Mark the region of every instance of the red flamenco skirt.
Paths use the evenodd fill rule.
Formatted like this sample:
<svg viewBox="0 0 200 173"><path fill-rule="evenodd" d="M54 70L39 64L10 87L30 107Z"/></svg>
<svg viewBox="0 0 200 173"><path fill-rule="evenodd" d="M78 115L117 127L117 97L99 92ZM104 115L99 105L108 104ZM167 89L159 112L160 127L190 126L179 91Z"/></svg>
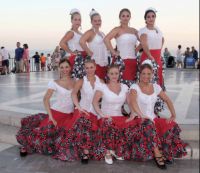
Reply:
<svg viewBox="0 0 200 173"><path fill-rule="evenodd" d="M74 55L69 56L69 59L71 67L73 67L75 62L76 55L72 54ZM84 51L81 51L81 54L84 59L87 55L88 54Z"/></svg>
<svg viewBox="0 0 200 173"><path fill-rule="evenodd" d="M101 119L100 123L100 127L102 132L102 137L104 145L107 150L114 150L117 155L121 157L123 157L127 160L133 159L134 160L148 160L152 158L153 158L152 150L153 146L153 141L155 137L155 133L151 133L152 126L154 126L154 125L151 121L146 119L147 120L142 121L142 119L138 118L135 119L127 123L125 122L127 118L128 117L118 116L116 117L112 117L112 120L107 119Z"/></svg>
<svg viewBox="0 0 200 173"><path fill-rule="evenodd" d="M49 118L47 114L41 114L41 113L27 117L23 118L21 121L21 127L16 136L18 142L25 147L28 153L40 153L49 155L50 154L55 154L55 141L59 136L59 132L62 126L64 120L72 118L72 114L68 114L62 113L54 110L50 110L52 111L52 115L57 122L57 126L54 126L52 122L48 120L50 119Z"/></svg>
<svg viewBox="0 0 200 173"><path fill-rule="evenodd" d="M88 149L90 154L90 159L99 160L103 159L105 154L104 153L104 149L101 136L101 132L99 128L99 121L96 115L89 113L89 115L87 115L78 111L79 110L75 110L74 113L74 118L75 120L73 125L73 129L76 137L75 138L75 142L77 146L77 151L79 154L79 158L82 156L83 152L84 149Z"/></svg>
<svg viewBox="0 0 200 173"><path fill-rule="evenodd" d="M162 69L162 65L161 54L161 50L159 49L155 49L157 50L150 50L151 55L153 56L156 62L159 66L158 71L158 78L159 76L158 84L161 86L163 86L163 82ZM144 51L143 50L142 56L141 54L140 61L141 63L148 58L148 57Z"/></svg>
<svg viewBox="0 0 200 173"><path fill-rule="evenodd" d="M136 59L125 59L123 60L125 65L125 71L124 69L122 77L125 81L126 80L134 81L136 76L137 67L137 63Z"/></svg>
<svg viewBox="0 0 200 173"><path fill-rule="evenodd" d="M106 75L107 71L107 66L101 66L97 64L96 67L96 74L100 79L105 80Z"/></svg>
<svg viewBox="0 0 200 173"><path fill-rule="evenodd" d="M168 123L166 119L164 118L155 118L154 120L157 134L160 140L161 144L161 150L162 150L164 155L168 160L172 160L175 158L180 158L186 155L187 153L185 147L188 145L180 139L180 134L181 130L177 123L173 121L173 122Z"/></svg>

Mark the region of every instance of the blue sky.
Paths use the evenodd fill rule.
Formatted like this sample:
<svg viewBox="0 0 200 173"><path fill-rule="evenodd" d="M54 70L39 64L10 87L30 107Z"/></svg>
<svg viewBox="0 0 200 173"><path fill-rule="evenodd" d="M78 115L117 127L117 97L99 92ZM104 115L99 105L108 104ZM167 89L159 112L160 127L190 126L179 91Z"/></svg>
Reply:
<svg viewBox="0 0 200 173"><path fill-rule="evenodd" d="M105 33L109 32L115 26L119 25L118 15L121 8L129 8L132 13L131 26L137 29L145 26L143 17L145 9L149 7L154 7L158 10L156 24L163 31L166 42L165 41L165 47L175 51L178 44L182 44L184 48L187 46L191 47L192 46L199 47L199 0L123 0L72 0L74 1L66 0L5 0L1 0L0 21L0 46L4 45L6 47L11 50L15 48L16 41L29 44L30 49L54 49L65 32L70 29L71 25L69 13L72 8L77 8L81 11L82 17L82 33L91 27L90 23L89 14L90 10L94 8L101 14L103 23L101 30Z"/></svg>

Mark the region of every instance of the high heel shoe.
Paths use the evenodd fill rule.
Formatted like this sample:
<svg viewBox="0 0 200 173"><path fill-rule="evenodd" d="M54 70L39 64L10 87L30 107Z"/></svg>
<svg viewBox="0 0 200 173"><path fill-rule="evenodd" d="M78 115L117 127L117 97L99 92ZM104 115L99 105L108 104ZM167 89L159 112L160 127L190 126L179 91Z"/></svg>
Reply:
<svg viewBox="0 0 200 173"><path fill-rule="evenodd" d="M123 161L125 159L122 157L120 157L116 155L114 151L110 150L111 155L117 159L118 160Z"/></svg>
<svg viewBox="0 0 200 173"><path fill-rule="evenodd" d="M88 164L89 160L89 154L87 154L83 153L81 157L81 163L84 164Z"/></svg>
<svg viewBox="0 0 200 173"><path fill-rule="evenodd" d="M155 157L154 160L158 168L163 169L163 170L167 169L167 168L164 161L162 156L158 157Z"/></svg>
<svg viewBox="0 0 200 173"><path fill-rule="evenodd" d="M20 156L23 157L27 156L28 152L27 154L27 151L25 147L20 147Z"/></svg>
<svg viewBox="0 0 200 173"><path fill-rule="evenodd" d="M113 163L112 155L107 153L105 156L105 162L110 165L114 164ZM110 158L108 158L109 155Z"/></svg>

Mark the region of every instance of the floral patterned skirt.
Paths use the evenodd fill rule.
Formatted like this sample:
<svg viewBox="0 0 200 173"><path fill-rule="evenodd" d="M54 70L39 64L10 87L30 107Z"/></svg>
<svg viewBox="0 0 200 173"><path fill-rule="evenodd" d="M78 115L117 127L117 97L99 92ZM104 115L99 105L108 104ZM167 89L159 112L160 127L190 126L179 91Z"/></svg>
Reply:
<svg viewBox="0 0 200 173"><path fill-rule="evenodd" d="M153 122L147 119L143 120L139 118L137 118L127 123L126 121L127 117L119 116L115 117L112 117L112 120L108 119L102 119L100 122L100 127L102 132L102 136L103 142L107 150L114 150L117 155L121 157L123 157L128 160L132 159L141 161L148 160L153 158L153 154L152 149L158 142L156 136L156 134Z"/></svg>
<svg viewBox="0 0 200 173"><path fill-rule="evenodd" d="M47 114L40 113L35 115L33 115L26 117L21 120L21 127L16 136L18 142L24 147L25 147L28 153L35 153L50 154L54 154L56 153L55 146L55 140L59 137L59 133L63 130L63 125L64 121L66 126L66 122L70 122L71 118L72 118L72 114L68 114L60 112L54 110L50 110L52 111L52 115L57 122L57 126L54 126L52 122L48 120L50 119L49 118Z"/></svg>
<svg viewBox="0 0 200 173"><path fill-rule="evenodd" d="M104 156L105 150L102 141L101 136L101 132L99 128L99 122L96 116L89 112L89 116L82 113L81 113L76 109L74 112L72 120L72 128L67 130L63 130L59 132L59 136L56 140L55 143L56 151L57 151L53 158L59 159L65 161L70 161L79 160L83 154L83 150L85 149L89 150L90 159L99 160L100 160L105 157Z"/></svg>
<svg viewBox="0 0 200 173"><path fill-rule="evenodd" d="M175 158L180 158L186 155L187 153L185 147L188 145L180 139L180 134L181 130L177 123L173 121L174 122L169 123L163 118L155 118L154 120L157 134L160 140L161 144L161 149L163 153L163 154L168 160L172 160Z"/></svg>

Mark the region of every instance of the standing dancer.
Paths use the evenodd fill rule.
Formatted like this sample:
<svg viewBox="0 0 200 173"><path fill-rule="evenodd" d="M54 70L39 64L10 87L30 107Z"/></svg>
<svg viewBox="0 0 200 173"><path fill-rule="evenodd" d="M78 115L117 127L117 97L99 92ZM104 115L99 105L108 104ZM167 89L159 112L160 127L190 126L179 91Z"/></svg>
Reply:
<svg viewBox="0 0 200 173"><path fill-rule="evenodd" d="M79 43L82 34L79 30L79 29L81 26L81 15L79 10L77 9L73 9L70 11L72 27L71 28L64 36L61 40L60 42L60 46L65 52L66 50L67 55L65 55L69 57L69 60L73 69L73 77L76 77L79 78L83 76L78 72L79 70L77 69L81 69L83 65L83 60L82 60L86 55L86 54L81 47ZM78 59L77 55L81 55L80 56Z"/></svg>
<svg viewBox="0 0 200 173"><path fill-rule="evenodd" d="M104 40L105 43L107 47L111 52L112 55L116 57L120 55L123 61L121 63L125 65L122 75L123 83L127 84L129 86L135 81L137 65L136 58L136 54L137 52L136 47L136 43L138 39L138 35L136 29L129 26L129 23L131 18L131 14L130 10L125 8L120 11L119 16L120 22L120 26L116 27L109 32L106 36ZM111 43L111 40L115 37L117 46L117 50L114 49Z"/></svg>
<svg viewBox="0 0 200 173"><path fill-rule="evenodd" d="M80 44L82 47L92 59L94 59L96 63L96 74L99 78L104 79L105 79L107 66L108 64L108 52L104 43L103 40L105 36L104 33L99 30L101 26L102 20L101 22L101 17L99 13L93 9L92 10L90 13L91 22L92 26L92 29L89 30L84 33L80 40Z"/></svg>
<svg viewBox="0 0 200 173"><path fill-rule="evenodd" d="M161 51L162 48L164 43L164 38L162 33L158 27L156 25L155 27L156 13L157 11L153 8L148 8L145 12L144 17L146 24L147 25L143 28L139 30L139 35L142 47L143 47L143 52L140 58L141 64L144 60L149 59L155 61L158 66L158 69L157 74L154 75L157 76L156 81L162 88L164 85L162 70L162 66Z"/></svg>

